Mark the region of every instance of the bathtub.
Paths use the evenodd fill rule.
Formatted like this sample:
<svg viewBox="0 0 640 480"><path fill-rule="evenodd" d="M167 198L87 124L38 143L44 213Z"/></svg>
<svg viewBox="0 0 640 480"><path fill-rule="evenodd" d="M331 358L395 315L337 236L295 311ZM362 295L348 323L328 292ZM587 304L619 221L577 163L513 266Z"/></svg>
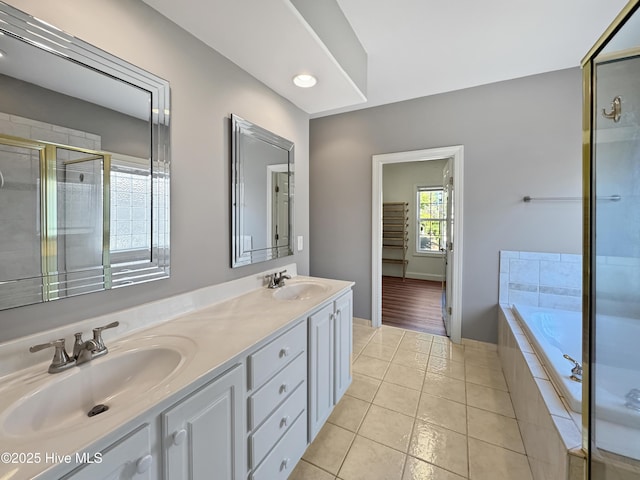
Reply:
<svg viewBox="0 0 640 480"><path fill-rule="evenodd" d="M598 361L595 366L598 382L595 393L596 413L599 420L613 423L627 427L640 428L640 412L626 407L626 395L632 388L640 388L640 375L635 370L640 362L640 320L609 316L598 316L598 322L608 327L598 332L597 349ZM537 353L555 387L573 411L581 413L582 384L570 379L573 364L562 356L566 354L582 363L582 313L521 305L513 305L513 309L525 332Z"/></svg>

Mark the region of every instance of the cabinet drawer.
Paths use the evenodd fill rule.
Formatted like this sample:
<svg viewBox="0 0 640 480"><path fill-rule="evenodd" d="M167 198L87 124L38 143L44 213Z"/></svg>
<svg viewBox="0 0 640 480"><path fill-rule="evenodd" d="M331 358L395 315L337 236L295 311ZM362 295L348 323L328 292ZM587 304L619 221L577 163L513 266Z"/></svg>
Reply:
<svg viewBox="0 0 640 480"><path fill-rule="evenodd" d="M306 322L303 322L292 329L275 339L255 353L249 356L250 375L249 378L249 388L254 389L260 386L276 372L286 365L300 353L306 349L306 342L307 338L306 327Z"/></svg>
<svg viewBox="0 0 640 480"><path fill-rule="evenodd" d="M249 430L253 429L259 425L268 415L292 393L298 385L306 380L307 370L307 358L305 354L300 354L286 367L249 398Z"/></svg>
<svg viewBox="0 0 640 480"><path fill-rule="evenodd" d="M251 437L250 443L251 463L251 468L255 467L261 462L264 457L283 435L292 424L305 409L307 401L307 393L306 382L302 382L291 395L265 422Z"/></svg>
<svg viewBox="0 0 640 480"><path fill-rule="evenodd" d="M307 432L305 415L301 415L292 426L260 466L251 476L251 480L285 480L291 473L306 449L307 443Z"/></svg>

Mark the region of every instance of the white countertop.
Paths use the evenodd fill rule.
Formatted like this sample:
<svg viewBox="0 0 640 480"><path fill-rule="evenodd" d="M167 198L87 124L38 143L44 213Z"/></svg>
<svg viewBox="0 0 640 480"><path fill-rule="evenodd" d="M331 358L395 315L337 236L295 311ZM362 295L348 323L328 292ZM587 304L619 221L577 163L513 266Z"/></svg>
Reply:
<svg viewBox="0 0 640 480"><path fill-rule="evenodd" d="M278 300L272 297L274 291L263 287L233 298L125 336L110 342L105 334L105 341L110 353L88 363L54 375L47 373L48 361L0 378L0 452L13 452L70 455L88 449L109 434L126 427L135 428L135 421L151 410L179 398L177 394L193 385L212 379L237 361L242 360L246 353L296 320L304 318L318 306L352 287L352 282L298 276L286 282L292 284L308 281L325 285L326 290L308 299L298 300ZM110 410L97 416L80 418L71 428L56 428L22 436L9 435L4 428L9 407L52 381L62 381L80 368L94 369L100 375L100 364L128 350L164 344L171 346L185 355L181 365L157 387L132 400L125 395L108 401ZM0 462L0 480L31 478L57 466L43 461L30 464ZM70 390L67 395L75 395Z"/></svg>

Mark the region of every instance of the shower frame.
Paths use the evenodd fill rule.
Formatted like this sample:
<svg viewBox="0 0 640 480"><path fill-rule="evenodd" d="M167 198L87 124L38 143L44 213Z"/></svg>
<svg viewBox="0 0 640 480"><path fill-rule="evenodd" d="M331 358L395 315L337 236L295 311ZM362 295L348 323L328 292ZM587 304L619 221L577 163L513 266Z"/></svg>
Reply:
<svg viewBox="0 0 640 480"><path fill-rule="evenodd" d="M58 266L58 217L57 194L58 181L57 176L57 152L58 148L87 155L87 158L64 161L64 165L101 159L103 163L102 170L102 200L103 204L102 213L103 230L102 237L102 271L100 284L102 288L111 288L110 237L110 186L111 154L106 152L71 146L57 143L28 139L0 134L0 144L34 150L39 153L40 191L40 243L42 278L42 298L37 301L47 301L60 298L59 293L61 286L68 287L66 281L61 281Z"/></svg>
<svg viewBox="0 0 640 480"><path fill-rule="evenodd" d="M633 49L616 52L597 58L610 41L636 12L640 12L640 0L630 0L581 61L583 86L582 149L583 179L583 289L582 310L583 314L582 347L583 384L582 393L582 447L587 456L586 478L591 480L593 438L593 428L591 415L594 399L593 391L594 383L592 378L593 372L591 367L595 351L595 323L592 319L595 312L596 284L594 280L596 271L596 257L593 255L596 237L595 218L596 195L595 156L593 150L597 111L595 95L596 89L596 66L600 63L640 55L640 45Z"/></svg>

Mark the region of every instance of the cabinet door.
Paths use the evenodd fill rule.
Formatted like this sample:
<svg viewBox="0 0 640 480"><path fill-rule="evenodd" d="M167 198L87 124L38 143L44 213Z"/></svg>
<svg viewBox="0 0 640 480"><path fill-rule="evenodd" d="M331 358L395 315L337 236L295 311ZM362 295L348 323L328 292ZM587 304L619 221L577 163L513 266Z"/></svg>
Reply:
<svg viewBox="0 0 640 480"><path fill-rule="evenodd" d="M334 366L334 396L333 401L337 404L351 383L352 379L351 374L352 333L352 293L350 291L336 300L335 305L335 343Z"/></svg>
<svg viewBox="0 0 640 480"><path fill-rule="evenodd" d="M200 479L241 480L246 477L246 456L244 436L245 423L243 401L244 365L238 365L161 415L165 447L165 478L169 480Z"/></svg>
<svg viewBox="0 0 640 480"><path fill-rule="evenodd" d="M333 364L334 352L334 313L333 304L331 303L309 317L309 442L312 441L330 414L334 404L333 398L334 368Z"/></svg>
<svg viewBox="0 0 640 480"><path fill-rule="evenodd" d="M96 456L80 454L75 458L86 457L87 465L63 477L64 480L150 480L155 477L152 469L154 460L150 452L150 429L148 425L144 425L133 433L120 440Z"/></svg>

